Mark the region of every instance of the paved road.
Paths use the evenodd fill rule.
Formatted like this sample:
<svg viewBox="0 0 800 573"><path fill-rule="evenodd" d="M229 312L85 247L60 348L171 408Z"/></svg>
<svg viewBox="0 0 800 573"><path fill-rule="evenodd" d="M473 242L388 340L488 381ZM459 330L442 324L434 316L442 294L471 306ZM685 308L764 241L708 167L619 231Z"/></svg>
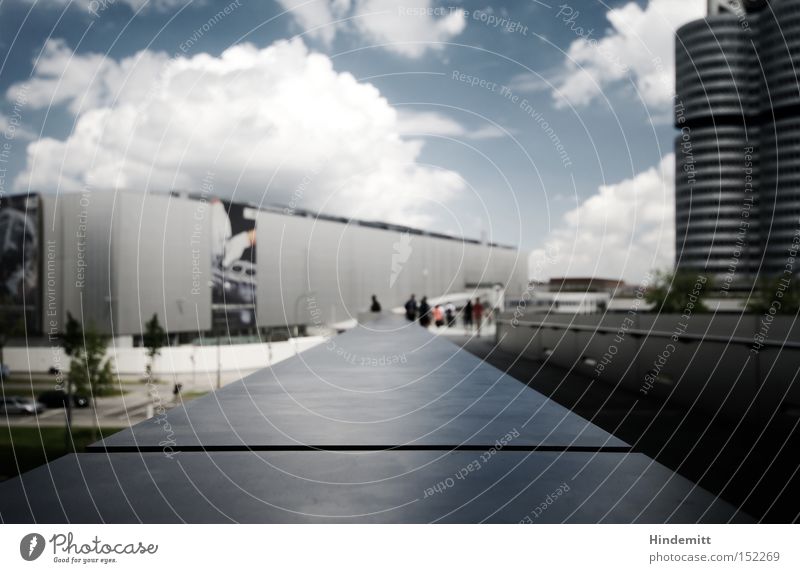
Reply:
<svg viewBox="0 0 800 573"><path fill-rule="evenodd" d="M118 386L125 394L95 399L95 408L73 408L73 427L93 427L97 425L108 427L124 427L136 424L152 416L159 406L169 410L178 404L173 393L175 382L195 389L184 394L184 400L194 399L207 392L215 390L217 382L215 374L178 374L172 376L169 381L159 380L150 384L144 381L125 381ZM0 416L0 424L24 427L42 427L65 426L65 409L47 409L37 416L23 415ZM17 380L4 384L3 390L5 395L17 395L29 398L31 394L30 385ZM221 385L226 386L252 373L252 371L222 372ZM34 396L52 387L37 381L34 385Z"/></svg>
<svg viewBox="0 0 800 573"><path fill-rule="evenodd" d="M92 427L97 425L109 427L122 427L137 423L147 418L148 406L152 401L149 395L150 388L144 384L125 384L126 395L99 398L95 399L95 408L72 408L73 427ZM4 425L8 424L17 427L45 427L64 426L66 413L64 409L56 408L48 408L43 413L36 415L20 415L0 416L0 424ZM162 397L164 407L171 408L175 406L171 390L171 386L167 384L158 384L151 387L157 398ZM19 395L26 395L22 391L15 391Z"/></svg>

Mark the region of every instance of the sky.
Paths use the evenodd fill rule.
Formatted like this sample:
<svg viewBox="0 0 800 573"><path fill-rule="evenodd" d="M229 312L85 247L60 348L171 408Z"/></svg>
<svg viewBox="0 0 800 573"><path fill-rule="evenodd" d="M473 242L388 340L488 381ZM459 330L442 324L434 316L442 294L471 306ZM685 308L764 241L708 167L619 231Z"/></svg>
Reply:
<svg viewBox="0 0 800 573"><path fill-rule="evenodd" d="M529 256L529 275L538 279L560 276L620 277L636 283L653 270L671 267L674 254L674 128L670 120L674 82L674 29L704 15L705 0L574 1L570 4L533 0L482 1L394 0L0 0L0 194L120 188L143 192L194 191L210 186L221 197L261 204L275 204L362 219L381 220L517 246Z"/></svg>

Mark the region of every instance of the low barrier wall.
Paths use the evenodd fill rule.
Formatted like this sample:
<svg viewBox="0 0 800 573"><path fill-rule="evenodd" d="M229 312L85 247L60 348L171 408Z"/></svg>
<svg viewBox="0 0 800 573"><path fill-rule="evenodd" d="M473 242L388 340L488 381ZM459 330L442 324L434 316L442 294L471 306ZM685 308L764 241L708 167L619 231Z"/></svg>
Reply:
<svg viewBox="0 0 800 573"><path fill-rule="evenodd" d="M747 414L767 419L773 415L796 417L800 414L800 384L797 380L800 367L800 326L794 317L748 314L716 314L674 315L629 312L583 315L545 314L518 311L499 314L497 321L497 342L502 349L556 365L609 384L620 384L642 396L661 398L672 397L682 403L734 418Z"/></svg>
<svg viewBox="0 0 800 573"><path fill-rule="evenodd" d="M179 374L217 372L218 362L222 372L256 370L285 359L325 341L325 337L314 336L297 338L279 342L226 345L217 346L213 345L196 346L188 345L164 347L154 363L153 373L157 376ZM6 347L4 351L4 359L13 374L24 373L46 373L53 365L65 371L69 369L69 360L60 347ZM145 347L122 347L110 345L106 355L114 360L115 371L122 377L139 377L144 375L148 360Z"/></svg>

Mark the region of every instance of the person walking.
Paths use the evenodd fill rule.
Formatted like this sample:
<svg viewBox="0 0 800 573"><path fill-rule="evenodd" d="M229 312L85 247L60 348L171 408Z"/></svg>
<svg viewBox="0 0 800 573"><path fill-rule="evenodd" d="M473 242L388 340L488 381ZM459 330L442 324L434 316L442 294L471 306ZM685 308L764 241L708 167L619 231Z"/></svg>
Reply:
<svg viewBox="0 0 800 573"><path fill-rule="evenodd" d="M424 295L420 302L418 312L419 310L419 319L421 326L426 328L430 325L431 317L431 307L427 301L427 297Z"/></svg>
<svg viewBox="0 0 800 573"><path fill-rule="evenodd" d="M446 323L449 329L455 325L455 307L452 303L448 303L445 308L445 315Z"/></svg>
<svg viewBox="0 0 800 573"><path fill-rule="evenodd" d="M180 383L175 383L173 387L173 401L177 404L179 400L183 385Z"/></svg>
<svg viewBox="0 0 800 573"><path fill-rule="evenodd" d="M433 317L435 326L438 328L442 327L444 324L444 313L442 309L441 305L436 305L433 310Z"/></svg>
<svg viewBox="0 0 800 573"><path fill-rule="evenodd" d="M378 300L377 301L377 296L373 294L372 297L372 303L370 309L371 312L376 313L380 313L382 309L382 308Z"/></svg>
<svg viewBox="0 0 800 573"><path fill-rule="evenodd" d="M412 294L409 300L405 304L405 308L406 316L407 320L412 321L416 320L417 316L418 305L414 294Z"/></svg>
<svg viewBox="0 0 800 573"><path fill-rule="evenodd" d="M476 298L473 307L473 317L476 327L477 332L477 336L480 337L481 325L483 318L484 308L481 303L479 298Z"/></svg>
<svg viewBox="0 0 800 573"><path fill-rule="evenodd" d="M463 315L464 328L468 332L472 332L473 316L473 309L471 300L468 300L466 304L462 309Z"/></svg>

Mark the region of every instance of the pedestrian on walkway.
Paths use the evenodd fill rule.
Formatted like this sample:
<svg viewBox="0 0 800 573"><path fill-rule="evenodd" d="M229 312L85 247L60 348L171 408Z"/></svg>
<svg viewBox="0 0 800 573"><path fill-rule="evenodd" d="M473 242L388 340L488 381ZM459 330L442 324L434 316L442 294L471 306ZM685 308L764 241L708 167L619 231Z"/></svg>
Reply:
<svg viewBox="0 0 800 573"><path fill-rule="evenodd" d="M426 328L430 325L431 319L431 307L427 301L427 297L424 295L420 302L419 307L419 319L421 326Z"/></svg>
<svg viewBox="0 0 800 573"><path fill-rule="evenodd" d="M414 294L412 294L409 300L405 304L406 319L413 322L417 317L418 304Z"/></svg>
<svg viewBox="0 0 800 573"><path fill-rule="evenodd" d="M455 324L455 319L456 309L454 303L448 303L445 308L445 315L446 321L448 328L452 328Z"/></svg>
<svg viewBox="0 0 800 573"><path fill-rule="evenodd" d="M437 328L443 327L444 323L444 312L442 309L441 305L436 305L433 310L433 316L434 322Z"/></svg>
<svg viewBox="0 0 800 573"><path fill-rule="evenodd" d="M472 332L473 316L473 309L471 300L468 300L466 304L462 310L464 327L467 332Z"/></svg>
<svg viewBox="0 0 800 573"><path fill-rule="evenodd" d="M475 324L477 332L477 336L480 337L481 326L483 319L484 308L481 303L479 298L476 298L473 307L473 317Z"/></svg>

